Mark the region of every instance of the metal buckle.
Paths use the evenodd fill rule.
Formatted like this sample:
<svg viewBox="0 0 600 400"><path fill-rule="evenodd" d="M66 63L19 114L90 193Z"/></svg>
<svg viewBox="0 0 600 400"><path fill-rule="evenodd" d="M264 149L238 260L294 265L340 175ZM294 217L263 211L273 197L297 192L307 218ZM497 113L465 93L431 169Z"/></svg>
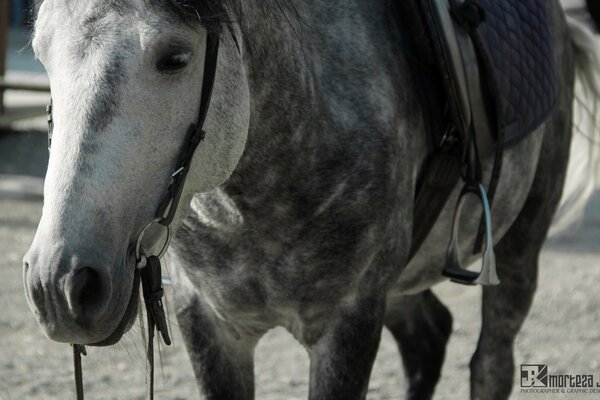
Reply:
<svg viewBox="0 0 600 400"><path fill-rule="evenodd" d="M153 224L164 225L160 224L161 218L157 218L152 220L145 225L140 232L137 239L135 247L136 267L138 269L142 269L146 267L147 263L147 259L146 255L142 253L141 244L143 238L148 230ZM167 232L167 236L164 244L161 250L157 256L160 260L167 251L171 241L171 231L170 226L165 226Z"/></svg>
<svg viewBox="0 0 600 400"><path fill-rule="evenodd" d="M450 242L448 248L446 263L443 271L443 275L458 283L470 285L480 284L486 286L498 285L500 282L496 271L495 256L493 248L493 242L491 216L491 212L487 194L483 185L478 182L466 183L459 197L454 216ZM463 268L460 256L459 232L462 210L468 194L475 194L483 206L485 226L485 247L482 259L482 267L479 273L467 270Z"/></svg>
<svg viewBox="0 0 600 400"><path fill-rule="evenodd" d="M51 103L47 105L46 110L47 115L48 133L48 148L49 152L51 150L51 146L53 133L53 110L52 112L53 107L52 100Z"/></svg>

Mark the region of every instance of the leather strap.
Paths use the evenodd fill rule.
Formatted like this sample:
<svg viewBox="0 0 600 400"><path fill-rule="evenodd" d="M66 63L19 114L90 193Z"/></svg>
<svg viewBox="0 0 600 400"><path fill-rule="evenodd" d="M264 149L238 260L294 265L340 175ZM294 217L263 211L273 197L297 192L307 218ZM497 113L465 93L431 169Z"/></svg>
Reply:
<svg viewBox="0 0 600 400"><path fill-rule="evenodd" d="M81 356L87 354L85 347L86 346L73 344L72 347L73 351L74 367L75 382L76 390L76 396L77 400L84 400L83 381L82 367Z"/></svg>
<svg viewBox="0 0 600 400"><path fill-rule="evenodd" d="M46 108L47 115L48 133L48 150L50 150L52 141L53 131L54 126L52 108L53 110L53 102L51 97L50 102L50 103L49 103Z"/></svg>
<svg viewBox="0 0 600 400"><path fill-rule="evenodd" d="M409 261L416 255L435 223L461 176L471 181L481 181L481 167L480 158L495 154L496 158L490 186L490 198L493 197L496 182L499 176L502 154L502 148L494 138L485 96L485 88L480 71L479 51L477 28L485 18L485 14L476 1L468 0L464 2L457 0L412 0L420 10L432 37L431 44L440 63L439 70L442 76L451 117L449 124L455 128L453 147L444 142L436 149L424 167L423 177L417 188L414 207L414 218L412 244ZM479 235L475 248L480 248L482 235Z"/></svg>
<svg viewBox="0 0 600 400"><path fill-rule="evenodd" d="M456 32L456 37L459 44L461 58L463 59L464 73L466 83L469 107L465 112L469 113L472 123L471 127L475 132L477 151L482 159L494 153L496 145L490 124L489 114L486 105L487 103L483 92L484 84L481 79L478 57L474 44L471 37L477 28L473 21L469 21L468 29L458 29ZM461 13L460 9L472 4L472 7L477 7L475 2L470 2L460 6L454 5L457 9L453 11L454 18ZM457 0L452 0L450 4L455 4ZM466 13L469 8L467 8L462 12Z"/></svg>
<svg viewBox="0 0 600 400"><path fill-rule="evenodd" d="M448 200L452 191L460 179L462 164L461 158L456 152L460 149L453 143L449 143L445 145L430 158L426 164L425 174L419 186L415 200L414 211L412 241L408 261L412 260L424 242Z"/></svg>
<svg viewBox="0 0 600 400"><path fill-rule="evenodd" d="M154 327L151 322L149 316L147 320L148 326L147 358L146 368L147 398L150 400L154 400L154 383L155 377L154 354Z"/></svg>
<svg viewBox="0 0 600 400"><path fill-rule="evenodd" d="M169 335L167 323L162 301L163 291L161 280L161 264L159 258L154 255L148 258L148 264L141 272L141 279L143 290L143 295L146 311L148 332L147 355L147 393L150 400L154 400L154 343L155 329L160 332L166 345L171 345L171 339Z"/></svg>
<svg viewBox="0 0 600 400"><path fill-rule="evenodd" d="M497 145L493 148L495 152L493 168L488 186L488 196L490 207L493 208L494 199L503 164L504 145L506 133L505 129L500 123L499 116L502 115L502 105L496 102L494 96L491 96L491 100L492 113L496 116L494 125L489 129L493 129L496 134L496 139ZM471 35L472 40L478 55L478 59L482 67L482 71L485 77L486 82L491 91L495 92L499 92L498 83L495 79L495 75L492 72L494 67L491 56L483 42L480 31L473 31ZM481 252L485 230L484 216L482 216L473 251L473 255ZM485 143L481 144L486 151L484 156L488 156L487 149L493 147ZM479 139L487 140L485 139L492 136L487 136Z"/></svg>
<svg viewBox="0 0 600 400"><path fill-rule="evenodd" d="M171 225L178 207L185 182L193 157L198 146L205 139L205 132L203 128L211 101L217 67L219 44L219 32L209 32L207 39L203 82L201 99L198 120L188 128L187 140L182 152L165 197L160 204L157 213L157 218L160 218L159 223L165 226Z"/></svg>
<svg viewBox="0 0 600 400"><path fill-rule="evenodd" d="M466 35L451 16L448 0L410 0L419 8L419 12L423 17L423 22L428 28L435 57L439 64L438 69L441 76L450 119L446 123L452 128L447 128L442 143L434 147L433 154L424 166L423 178L418 183L414 206L413 231L411 248L408 261L410 262L417 253L433 227L463 173L463 166L468 164L466 158L468 145L472 131L473 119L469 103L469 85L461 52L459 37ZM439 118L436 114L430 118ZM436 137L435 132L429 135ZM425 79L418 75L418 79Z"/></svg>

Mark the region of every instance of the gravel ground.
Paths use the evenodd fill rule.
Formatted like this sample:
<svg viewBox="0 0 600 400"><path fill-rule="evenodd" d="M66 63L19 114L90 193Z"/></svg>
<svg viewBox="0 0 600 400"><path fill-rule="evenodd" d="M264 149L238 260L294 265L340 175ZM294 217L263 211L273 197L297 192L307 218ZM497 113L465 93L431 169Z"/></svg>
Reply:
<svg viewBox="0 0 600 400"><path fill-rule="evenodd" d="M68 346L53 343L43 336L27 306L23 293L21 274L21 260L31 241L41 214L41 177L43 173L45 136L40 133L28 133L21 136L0 134L0 160L9 161L0 163L0 245L2 280L0 297L0 399L58 399L73 398L71 354ZM600 380L600 300L597 295L600 272L598 261L600 230L600 192L588 206L583 224L560 237L549 240L542 255L539 290L529 318L516 342L516 364L529 363L549 364L550 373L593 373ZM116 347L104 349L91 349L84 363L86 392L89 399L144 399L144 342L137 327ZM454 330L441 380L436 393L436 399L468 399L469 381L468 363L476 345L479 329L480 289L443 283L436 290L455 316ZM256 352L257 399L276 400L307 398L308 359L302 347L285 331L277 329L269 333L260 344ZM174 346L162 350L162 373L158 368L157 399L194 399L199 397L179 332L173 323ZM385 331L372 377L368 398L374 400L403 398L405 383L402 373L400 359L391 335ZM517 367L513 399L534 399L565 398L563 394L553 396L520 393ZM567 398L600 398L600 395L573 395ZM38 154L34 164L25 154ZM26 171L28 176L14 175L17 171Z"/></svg>

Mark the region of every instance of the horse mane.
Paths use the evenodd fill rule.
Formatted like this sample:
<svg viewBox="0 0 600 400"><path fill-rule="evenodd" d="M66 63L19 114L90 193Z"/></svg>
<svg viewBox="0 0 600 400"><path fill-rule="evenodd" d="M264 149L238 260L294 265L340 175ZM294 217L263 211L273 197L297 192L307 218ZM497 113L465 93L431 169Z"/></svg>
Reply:
<svg viewBox="0 0 600 400"><path fill-rule="evenodd" d="M208 28L215 28L230 19L226 10L231 9L233 0L144 0L147 6L159 12L162 12L185 23L192 24L200 23ZM124 12L128 7L122 0L102 0L101 6L110 9L115 10L120 13ZM34 20L44 0L34 0L33 5Z"/></svg>
<svg viewBox="0 0 600 400"><path fill-rule="evenodd" d="M234 22L235 17L232 14L241 19L241 10L239 10L239 0L144 0L145 3L154 10L167 13L168 15L188 24L195 24L200 23L208 29L217 29L224 24ZM274 0L274 4L283 14L291 25L290 16L297 17L297 12L289 0ZM103 0L102 6L122 12L125 8L122 0ZM38 11L44 0L34 0L33 12L34 20L37 15Z"/></svg>
<svg viewBox="0 0 600 400"><path fill-rule="evenodd" d="M231 0L144 0L148 6L158 11L163 11L185 23L192 24L200 23L210 30L217 29L224 23L232 22L228 10L232 10L233 5Z"/></svg>

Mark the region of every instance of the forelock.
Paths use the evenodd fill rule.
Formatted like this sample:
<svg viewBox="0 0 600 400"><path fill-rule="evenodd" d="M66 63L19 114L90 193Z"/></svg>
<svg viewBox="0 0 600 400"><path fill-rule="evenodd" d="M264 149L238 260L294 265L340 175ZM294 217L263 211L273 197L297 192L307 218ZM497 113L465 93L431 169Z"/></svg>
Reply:
<svg viewBox="0 0 600 400"><path fill-rule="evenodd" d="M187 24L201 24L208 28L216 28L223 23L231 20L228 16L227 11L233 0L142 0L149 8L158 13L162 13L166 16ZM124 0L103 0L99 3L101 9L106 11L111 10L123 14L131 9L131 4ZM34 0L34 10L36 16L39 9L45 0ZM82 0L71 0L76 2Z"/></svg>

